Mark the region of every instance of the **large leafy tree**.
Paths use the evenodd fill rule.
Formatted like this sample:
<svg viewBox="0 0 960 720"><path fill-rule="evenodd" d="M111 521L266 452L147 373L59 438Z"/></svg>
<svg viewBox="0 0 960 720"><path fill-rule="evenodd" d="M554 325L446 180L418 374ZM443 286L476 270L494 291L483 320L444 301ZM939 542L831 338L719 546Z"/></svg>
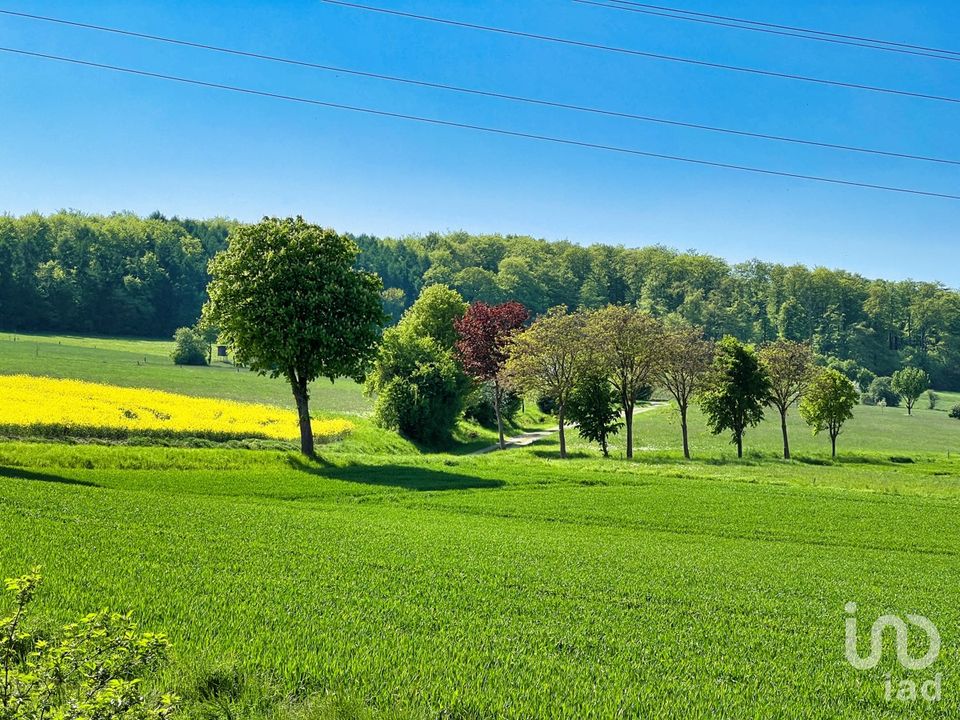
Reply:
<svg viewBox="0 0 960 720"><path fill-rule="evenodd" d="M380 426L397 430L409 438L433 446L441 445L448 441L460 415L469 386L469 381L457 364L451 351L441 346L434 338L418 334L413 328L402 323L384 332L382 345L367 381L367 391L377 396L374 405L374 419Z"/></svg>
<svg viewBox="0 0 960 720"><path fill-rule="evenodd" d="M832 457L836 457L836 444L844 423L853 416L853 410L859 399L856 388L852 382L836 369L824 369L815 376L800 403L800 415L813 429L815 435L827 430L831 439Z"/></svg>
<svg viewBox="0 0 960 720"><path fill-rule="evenodd" d="M367 392L376 395L373 418L381 426L398 430L408 437L430 445L439 445L448 441L462 410L469 387L469 380L454 358L455 323L462 317L467 307L459 293L442 285L432 285L424 289L417 300L405 313L397 326L387 330L367 382Z"/></svg>
<svg viewBox="0 0 960 720"><path fill-rule="evenodd" d="M621 305L610 305L589 314L587 320L587 329L592 351L598 367L606 373L616 393L625 419L626 433L626 458L633 458L633 416L636 403L649 389L652 375L658 361L662 347L660 342L661 326L650 314L635 308Z"/></svg>
<svg viewBox="0 0 960 720"><path fill-rule="evenodd" d="M770 384L768 377L753 346L742 343L732 336L726 336L717 343L717 349L708 386L701 395L700 404L706 415L712 432L716 434L726 431L731 431L731 442L736 445L738 458L743 457L743 437L746 429L760 423L764 415L764 407L769 400Z"/></svg>
<svg viewBox="0 0 960 720"><path fill-rule="evenodd" d="M894 373L892 377L891 387L903 400L907 407L908 415L912 415L912 409L917 400L930 386L930 377L924 370L914 367L907 367Z"/></svg>
<svg viewBox="0 0 960 720"><path fill-rule="evenodd" d="M499 305L491 306L479 301L472 304L462 318L456 322L456 330L459 338L456 343L457 354L465 371L478 381L491 383L493 388L493 402L497 424L500 449L505 447L502 414L503 401L507 391L503 376L503 372L507 359L507 345L512 334L521 329L529 316L527 309L518 302L512 301Z"/></svg>
<svg viewBox="0 0 960 720"><path fill-rule="evenodd" d="M511 383L525 390L533 390L554 399L559 426L560 458L567 458L565 436L566 408L577 379L589 365L590 353L585 343L585 315L581 313L569 314L564 307L555 307L536 320L525 330L513 336L510 343L506 371Z"/></svg>
<svg viewBox="0 0 960 720"><path fill-rule="evenodd" d="M704 338L702 329L681 324L668 328L660 338L660 356L656 368L655 378L660 385L668 391L677 404L680 416L684 458L690 459L688 431L688 412L691 399L703 389L714 358L714 348L712 343Z"/></svg>
<svg viewBox="0 0 960 720"><path fill-rule="evenodd" d="M787 422L789 408L798 401L813 377L813 352L808 344L781 338L760 348L759 353L761 361L770 381L769 404L777 408L780 415L783 445L783 457L790 460L790 449Z"/></svg>
<svg viewBox="0 0 960 720"><path fill-rule="evenodd" d="M381 282L378 276L352 268L358 249L352 241L330 229L312 225L300 218L265 218L257 224L237 227L231 233L228 249L218 254L210 263L209 301L205 307L205 323L218 327L221 339L232 346L237 361L262 374L285 378L290 384L298 410L302 453L314 455L314 442L309 411L309 383L320 377L362 379L369 361L373 358L385 318L381 305Z"/></svg>

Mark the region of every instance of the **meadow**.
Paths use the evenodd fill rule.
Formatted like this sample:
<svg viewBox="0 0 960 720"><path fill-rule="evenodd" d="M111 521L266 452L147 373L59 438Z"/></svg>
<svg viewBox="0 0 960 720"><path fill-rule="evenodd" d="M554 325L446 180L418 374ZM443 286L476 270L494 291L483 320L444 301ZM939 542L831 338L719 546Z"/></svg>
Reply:
<svg viewBox="0 0 960 720"><path fill-rule="evenodd" d="M779 425L775 420L747 433L748 457L738 462L726 438L709 435L698 415L691 416L693 461L681 459L676 414L670 407L637 416L637 443L644 448L633 462L604 458L570 432L572 459L558 461L555 436L528 448L480 456L463 455L491 437L471 428L448 453L431 453L353 416L357 429L341 442L325 445L315 462L284 451L0 442L0 573L11 576L39 563L47 580L38 604L45 623L65 622L102 605L133 610L144 627L166 630L176 644L173 661L157 682L183 695L185 717L582 718L639 717L954 717L959 710L960 538L953 530L960 510L960 460L955 453L960 424L945 413L957 398L943 392L939 409L858 408L832 462L826 438L816 438L792 415L793 462L779 461ZM856 671L844 658L844 604L858 602L863 650L869 626L880 613L920 613L935 622L944 641L940 660L928 670L907 673L889 651L874 670ZM148 350L118 343L107 349L71 344L54 372L95 374L98 356L107 364ZM940 702L886 700L886 674L923 680L941 674ZM230 377L233 399L264 400L263 377L200 367L189 383L202 390L206 378ZM153 385L187 394L179 368L158 363ZM2 372L29 372L29 359L0 342ZM316 400L318 414L341 412ZM281 381L277 402L289 407ZM924 648L911 636L915 656Z"/></svg>

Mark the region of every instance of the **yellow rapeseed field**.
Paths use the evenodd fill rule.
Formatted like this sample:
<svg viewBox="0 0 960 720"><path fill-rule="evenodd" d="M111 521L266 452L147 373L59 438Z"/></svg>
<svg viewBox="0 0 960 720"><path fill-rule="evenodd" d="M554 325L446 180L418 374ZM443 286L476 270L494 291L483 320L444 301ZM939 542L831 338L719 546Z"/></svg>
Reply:
<svg viewBox="0 0 960 720"><path fill-rule="evenodd" d="M136 433L221 438L263 438L290 440L300 438L296 412L266 405L243 403L219 399L194 397L150 389L122 387L81 381L22 375L0 375L0 427L10 430L19 428L52 431L58 435L93 435L122 436ZM346 419L314 420L314 434L321 442L335 439L351 431L355 426Z"/></svg>

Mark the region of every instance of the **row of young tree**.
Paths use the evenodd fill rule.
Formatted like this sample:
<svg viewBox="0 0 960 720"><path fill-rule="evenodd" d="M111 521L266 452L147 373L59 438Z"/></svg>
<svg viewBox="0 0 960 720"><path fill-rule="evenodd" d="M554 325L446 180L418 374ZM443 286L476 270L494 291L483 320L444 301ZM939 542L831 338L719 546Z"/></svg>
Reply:
<svg viewBox="0 0 960 720"><path fill-rule="evenodd" d="M798 400L801 415L817 432L828 431L834 444L860 395L853 383L837 369L818 367L810 344L780 338L757 349L728 335L716 343L704 337L703 330L676 318L661 320L641 308L621 304L571 312L559 305L529 322L530 312L519 302L468 304L459 292L440 284L428 285L395 326L381 332L387 319L379 302L383 284L377 275L355 268L357 246L347 237L296 218L266 218L256 225L236 227L228 248L210 262L211 284L200 327L215 328L221 340L231 345L237 361L256 371L289 381L299 412L302 452L313 455L308 385L319 377L363 379L375 398L375 420L428 444L447 440L464 410L479 415L489 405L504 445L504 421L515 411L518 395L533 392L550 401L560 424L560 455L566 457L565 426L572 419L584 436L599 442L606 453L608 435L625 422L627 457L633 455L633 417L636 404L656 385L670 394L679 408L684 455L690 457L687 418L691 401L698 400L714 433L729 432L741 456L745 431L763 420L764 407L775 406L782 420L785 457L790 457L786 414ZM908 412L929 383L928 375L917 367L895 373L892 384L907 399Z"/></svg>
<svg viewBox="0 0 960 720"><path fill-rule="evenodd" d="M382 306L395 323L428 285L442 284L459 292L468 303L481 301L492 306L515 299L537 317L553 307L597 309L609 304L636 306L663 320L677 318L704 329L709 339L730 335L758 346L781 337L811 344L813 350L866 388L872 376L888 377L907 365L924 369L938 388L960 387L960 295L936 283L872 281L848 272L754 261L731 265L718 258L657 247L629 248L544 241L522 236L475 235L460 232L393 239L347 235L359 249L354 266L383 278ZM62 211L51 215L0 216L0 330L64 331L167 337L178 327L193 325L206 298L209 259L226 247L228 233L239 224L220 219L198 221L153 215L144 219L127 213L104 216Z"/></svg>
<svg viewBox="0 0 960 720"><path fill-rule="evenodd" d="M790 409L799 403L800 414L816 433L828 432L835 456L837 438L861 396L853 382L836 369L818 366L811 345L781 338L757 348L728 336L715 343L705 338L701 329L682 322L663 323L641 309L622 305L572 312L555 307L525 326L529 313L522 305L513 301L494 306L479 302L468 306L457 292L442 285L428 286L395 328L388 330L367 385L377 396L375 416L380 423L425 441L438 441L450 433L471 393L487 387L503 447L504 404L511 395L525 393L547 398L559 424L560 457L566 457L566 425L573 421L582 437L598 443L606 456L609 437L624 426L626 458L634 456L634 411L655 386L668 393L678 408L683 456L690 458L688 416L691 402L698 401L714 434L729 432L741 458L745 432L763 420L766 408L775 408L781 420L784 458L791 457L787 421ZM911 369L898 372L895 383L908 400L908 411L927 385L923 370Z"/></svg>

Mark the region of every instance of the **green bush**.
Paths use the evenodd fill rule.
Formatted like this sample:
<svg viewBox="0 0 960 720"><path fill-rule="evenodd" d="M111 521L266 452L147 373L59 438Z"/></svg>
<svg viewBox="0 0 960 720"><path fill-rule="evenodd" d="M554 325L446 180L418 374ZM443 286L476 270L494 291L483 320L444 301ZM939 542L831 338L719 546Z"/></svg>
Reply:
<svg viewBox="0 0 960 720"><path fill-rule="evenodd" d="M938 394L934 390L929 390L927 394L929 409L935 410L938 404L940 398Z"/></svg>
<svg viewBox="0 0 960 720"><path fill-rule="evenodd" d="M556 399L550 395L546 394L539 394L536 399L536 403L538 410L546 415L554 415L556 412Z"/></svg>
<svg viewBox="0 0 960 720"><path fill-rule="evenodd" d="M949 414L950 417L956 419L960 420L960 404L955 404L952 408Z"/></svg>
<svg viewBox="0 0 960 720"><path fill-rule="evenodd" d="M887 407L899 407L901 400L900 396L892 389L892 379L888 377L876 377L870 384L866 391L862 396L862 402L867 405L879 405L882 399Z"/></svg>
<svg viewBox="0 0 960 720"><path fill-rule="evenodd" d="M468 398L464 414L468 418L487 428L497 429L497 424L492 381L481 384ZM502 419L506 422L512 422L522 407L522 399L516 392L506 391L504 395L501 410Z"/></svg>
<svg viewBox="0 0 960 720"><path fill-rule="evenodd" d="M461 413L470 383L453 358L452 352L443 348L433 338L417 334L402 324L385 331L380 352L367 383L368 392L375 394L374 421L382 427L399 430L404 436L429 444L441 444L449 439Z"/></svg>
<svg viewBox="0 0 960 720"><path fill-rule="evenodd" d="M202 333L192 328L182 327L177 329L174 335L175 348L171 354L173 361L176 365L208 365L209 344Z"/></svg>
<svg viewBox="0 0 960 720"><path fill-rule="evenodd" d="M6 581L6 590L15 597L13 611L0 620L0 715L3 720L42 720L46 718L112 720L165 720L173 713L177 699L172 694L156 695L144 692L144 676L153 672L165 662L170 643L164 635L140 632L129 616L101 610L63 628L60 638L36 637L26 628L27 611L41 583L39 571L34 569L30 574Z"/></svg>

